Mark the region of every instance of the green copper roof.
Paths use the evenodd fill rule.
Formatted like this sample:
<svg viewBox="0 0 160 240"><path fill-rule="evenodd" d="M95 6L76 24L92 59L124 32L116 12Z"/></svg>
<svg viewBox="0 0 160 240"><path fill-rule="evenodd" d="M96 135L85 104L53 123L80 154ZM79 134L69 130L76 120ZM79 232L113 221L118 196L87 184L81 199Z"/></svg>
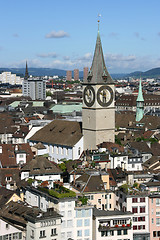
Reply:
<svg viewBox="0 0 160 240"><path fill-rule="evenodd" d="M18 106L20 103L20 101L15 101L10 104L8 105L14 108L18 107Z"/></svg>
<svg viewBox="0 0 160 240"><path fill-rule="evenodd" d="M68 114L73 112L74 111L82 111L82 103L76 103L72 104L58 104L50 108L50 110L54 111L53 112L53 113Z"/></svg>
<svg viewBox="0 0 160 240"><path fill-rule="evenodd" d="M33 101L33 105L31 106L36 107L43 107L44 106L44 102L40 101Z"/></svg>
<svg viewBox="0 0 160 240"><path fill-rule="evenodd" d="M142 91L141 78L139 84L139 89L138 96L136 101L143 102L144 102Z"/></svg>
<svg viewBox="0 0 160 240"><path fill-rule="evenodd" d="M102 47L100 35L99 30L98 31L96 43L94 55L91 68L88 74L88 77L86 81L84 81L84 83L86 82L88 83L89 81L92 85L92 83L102 84L107 83L105 84L112 83L113 83L113 81L110 75L107 70L104 59Z"/></svg>

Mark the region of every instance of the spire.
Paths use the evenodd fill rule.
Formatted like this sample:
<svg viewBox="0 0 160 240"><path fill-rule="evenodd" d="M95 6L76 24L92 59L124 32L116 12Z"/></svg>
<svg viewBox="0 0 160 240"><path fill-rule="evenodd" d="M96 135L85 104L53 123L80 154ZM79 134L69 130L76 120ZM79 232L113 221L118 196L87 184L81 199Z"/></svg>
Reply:
<svg viewBox="0 0 160 240"><path fill-rule="evenodd" d="M141 77L140 79L139 85L139 89L138 96L136 102L137 102L136 115L136 122L138 122L143 118L144 112L144 101L142 92Z"/></svg>
<svg viewBox="0 0 160 240"><path fill-rule="evenodd" d="M140 102L144 102L142 91L141 79L140 77L139 85L139 89L138 96L136 101Z"/></svg>
<svg viewBox="0 0 160 240"><path fill-rule="evenodd" d="M99 28L99 19L98 21L98 31L96 43L94 54L94 55L91 68L88 74L88 76L87 81L93 83L102 84L106 83L107 84L113 84L113 81L110 75L107 70L104 59L102 47L100 35Z"/></svg>
<svg viewBox="0 0 160 240"><path fill-rule="evenodd" d="M28 71L27 60L26 62L26 67L24 80L25 79L26 81L29 77Z"/></svg>

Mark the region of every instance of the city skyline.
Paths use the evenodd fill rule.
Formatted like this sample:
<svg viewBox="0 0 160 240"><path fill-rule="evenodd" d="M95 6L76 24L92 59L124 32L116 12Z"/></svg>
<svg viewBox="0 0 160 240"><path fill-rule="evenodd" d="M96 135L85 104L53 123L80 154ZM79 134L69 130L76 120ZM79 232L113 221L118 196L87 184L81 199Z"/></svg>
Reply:
<svg viewBox="0 0 160 240"><path fill-rule="evenodd" d="M110 73L127 73L139 70L144 71L156 67L160 67L159 45L160 35L160 29L159 25L160 17L159 13L160 3L158 0L152 2L148 0L129 2L127 0L117 1L119 0L110 1L100 0L98 3L90 1L84 1L76 2L72 0L68 1L53 1L49 0L46 2L41 0L34 2L30 0L25 3L19 0L13 2L9 0L1 2L1 13L0 17L1 21L0 60L0 67L25 67L26 59L29 67L37 67L56 68L66 70L72 70L77 68L82 71L84 67L90 67L93 56L94 48L97 35L98 25L98 14L100 14L100 32L103 50L107 68Z"/></svg>

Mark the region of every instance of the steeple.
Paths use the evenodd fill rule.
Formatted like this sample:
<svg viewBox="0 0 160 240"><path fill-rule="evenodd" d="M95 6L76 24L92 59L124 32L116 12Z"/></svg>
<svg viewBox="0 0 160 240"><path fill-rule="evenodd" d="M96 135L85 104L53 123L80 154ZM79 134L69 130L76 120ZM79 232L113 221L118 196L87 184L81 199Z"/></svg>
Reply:
<svg viewBox="0 0 160 240"><path fill-rule="evenodd" d="M143 118L144 112L144 100L142 92L141 78L140 77L139 87L138 96L136 101L137 105L136 114L136 121L138 122Z"/></svg>
<svg viewBox="0 0 160 240"><path fill-rule="evenodd" d="M25 79L26 81L29 77L28 71L27 60L26 62L26 67L24 80Z"/></svg>
<svg viewBox="0 0 160 240"><path fill-rule="evenodd" d="M107 70L104 59L102 47L100 35L99 30L99 22L98 24L98 31L96 43L92 65L89 71L87 80L86 82L93 84L93 83L100 84L112 84L113 82L113 81L110 75Z"/></svg>

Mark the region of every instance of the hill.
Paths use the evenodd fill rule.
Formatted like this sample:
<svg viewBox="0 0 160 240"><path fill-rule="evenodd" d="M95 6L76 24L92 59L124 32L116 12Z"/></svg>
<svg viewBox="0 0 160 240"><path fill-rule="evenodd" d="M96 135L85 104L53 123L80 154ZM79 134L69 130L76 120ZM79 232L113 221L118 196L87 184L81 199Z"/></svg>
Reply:
<svg viewBox="0 0 160 240"><path fill-rule="evenodd" d="M160 78L160 68L154 68L152 69L151 69L147 71L144 72L140 71L133 72L129 74L127 74L127 77L135 77L140 78L138 77L149 78Z"/></svg>
<svg viewBox="0 0 160 240"><path fill-rule="evenodd" d="M118 78L131 77L135 77L140 78L138 77L149 78L160 78L160 68L154 68L144 72L140 71L136 71L129 74L122 73L120 74L111 74L112 78ZM28 71L30 75L35 76L52 76L57 75L61 77L62 76L66 76L66 70L50 68L28 68ZM25 73L25 68L0 68L0 72L1 72L5 71L14 73L22 77ZM80 78L83 78L83 71L80 71L79 74ZM73 70L72 72L72 78L73 76Z"/></svg>

